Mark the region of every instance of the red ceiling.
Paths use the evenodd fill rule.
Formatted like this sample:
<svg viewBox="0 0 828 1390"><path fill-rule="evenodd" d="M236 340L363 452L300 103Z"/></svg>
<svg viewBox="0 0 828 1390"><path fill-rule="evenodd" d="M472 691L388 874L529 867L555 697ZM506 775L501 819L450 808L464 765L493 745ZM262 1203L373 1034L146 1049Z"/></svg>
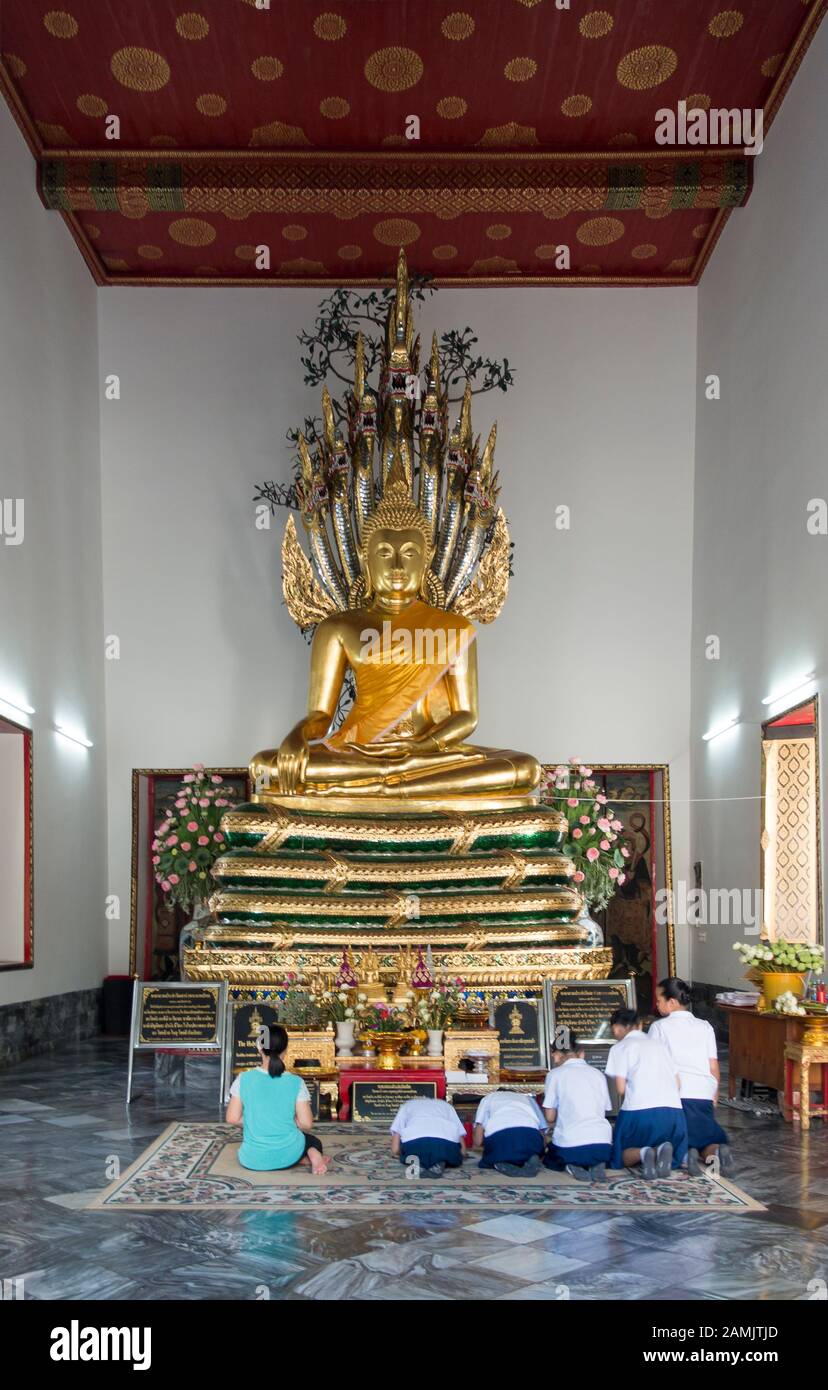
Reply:
<svg viewBox="0 0 828 1390"><path fill-rule="evenodd" d="M98 279L112 283L203 281L346 283L384 279L402 241L413 265L447 283L696 283L731 206L747 197L727 195L729 161L740 151L662 148L655 143L655 111L686 99L720 108L764 108L766 130L821 17L828 0L657 0L572 0L568 10L546 0L271 0L268 8L241 0L2 0L0 43L4 92L37 158L43 199L62 211ZM570 246L571 269L556 268L553 247ZM254 269L253 247L270 247L270 267ZM421 124L419 141L406 140L406 120L415 115ZM106 118L120 118L120 139L106 139ZM165 201L157 181L177 191Z"/></svg>

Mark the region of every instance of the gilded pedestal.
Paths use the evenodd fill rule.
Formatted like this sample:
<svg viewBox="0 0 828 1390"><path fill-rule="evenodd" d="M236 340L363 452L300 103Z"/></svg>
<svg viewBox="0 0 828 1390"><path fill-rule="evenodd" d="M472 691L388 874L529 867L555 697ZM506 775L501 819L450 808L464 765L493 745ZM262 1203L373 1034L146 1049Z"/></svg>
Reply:
<svg viewBox="0 0 828 1390"><path fill-rule="evenodd" d="M221 823L230 849L214 865L217 888L210 903L214 920L197 932L195 946L185 952L185 968L190 979L227 979L238 985L272 985L293 972L311 978L335 975L344 947L350 948L359 979L368 981L399 960L402 978L413 953L430 945L435 972L461 977L471 989L494 995L515 987L539 987L544 978L605 978L611 970L611 952L589 948L577 921L583 898L572 885L572 862L561 850L565 822L557 812L541 805L461 815L339 815L253 804L226 813Z"/></svg>

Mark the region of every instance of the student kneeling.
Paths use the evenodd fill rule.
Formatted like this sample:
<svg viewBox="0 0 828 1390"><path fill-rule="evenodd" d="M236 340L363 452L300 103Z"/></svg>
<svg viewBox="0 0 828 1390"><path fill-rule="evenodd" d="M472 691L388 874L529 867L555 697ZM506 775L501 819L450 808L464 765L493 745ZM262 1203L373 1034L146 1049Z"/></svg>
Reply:
<svg viewBox="0 0 828 1390"><path fill-rule="evenodd" d="M533 1097L522 1093L499 1090L484 1097L479 1105L475 1116L474 1139L476 1147L484 1149L479 1168L492 1168L504 1175L526 1177L536 1176L541 1166L541 1157L544 1153L546 1124L542 1111Z"/></svg>
<svg viewBox="0 0 828 1390"><path fill-rule="evenodd" d="M724 1176L732 1175L734 1165L730 1155L728 1135L715 1118L720 1079L715 1032L708 1022L694 1016L691 1010L691 994L689 984L676 977L670 977L658 982L656 999L660 1019L653 1023L648 1036L666 1046L678 1079L682 1107L686 1118L689 1150L697 1151L698 1159L688 1152L688 1170L692 1173L705 1172L717 1159Z"/></svg>
<svg viewBox="0 0 828 1390"><path fill-rule="evenodd" d="M419 1166L418 1176L426 1178L440 1178L447 1167L459 1167L463 1160L461 1142L465 1135L465 1129L453 1107L444 1100L423 1097L409 1100L400 1107L391 1125L391 1153L405 1163L415 1157Z"/></svg>
<svg viewBox="0 0 828 1390"><path fill-rule="evenodd" d="M265 1047L257 1042L261 1062L260 1066L240 1074L232 1084L225 1119L227 1123L243 1125L243 1139L239 1152L240 1166L257 1171L289 1168L307 1162L315 1176L327 1172L328 1162L323 1155L322 1144L311 1131L313 1120L309 1094L305 1082L299 1077L285 1070L284 1056L288 1046L288 1034L280 1024L269 1027L269 1038Z"/></svg>
<svg viewBox="0 0 828 1390"><path fill-rule="evenodd" d="M642 1021L633 1009L619 1008L611 1016L612 1035L617 1040L609 1053L606 1065L606 1075L614 1078L617 1091L623 1103L616 1121L612 1159L613 1168L629 1168L641 1164L645 1179L668 1176L672 1168L681 1168L688 1150L687 1124L680 1096L676 1069L665 1046L642 1031Z"/></svg>
<svg viewBox="0 0 828 1390"><path fill-rule="evenodd" d="M553 1070L547 1074L544 1098L544 1113L549 1123L554 1125L552 1140L544 1162L547 1167L566 1172L579 1181L606 1181L606 1165L611 1157L612 1130L605 1114L612 1109L605 1075L596 1068L589 1065L579 1051L575 1033L569 1030L569 1048L553 1050Z"/></svg>

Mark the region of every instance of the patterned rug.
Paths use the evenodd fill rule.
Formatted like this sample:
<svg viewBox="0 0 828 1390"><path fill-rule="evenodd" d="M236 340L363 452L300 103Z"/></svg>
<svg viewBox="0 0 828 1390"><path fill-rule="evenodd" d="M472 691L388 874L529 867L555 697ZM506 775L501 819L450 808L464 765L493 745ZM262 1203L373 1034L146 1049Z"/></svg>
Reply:
<svg viewBox="0 0 828 1390"><path fill-rule="evenodd" d="M651 1184L628 1173L610 1174L606 1184L580 1184L567 1175L543 1170L535 1179L510 1179L478 1168L476 1157L467 1159L461 1171L448 1171L442 1180L414 1180L406 1178L404 1166L390 1156L387 1129L363 1124L321 1125L319 1132L332 1164L327 1176L315 1179L305 1167L277 1172L252 1173L238 1165L239 1128L227 1124L175 1122L118 1178L88 1204L89 1208L108 1210L213 1209L217 1210L343 1208L367 1210L412 1209L422 1210L527 1208L671 1211L709 1210L732 1214L766 1209L741 1189L722 1178L694 1177L679 1173Z"/></svg>

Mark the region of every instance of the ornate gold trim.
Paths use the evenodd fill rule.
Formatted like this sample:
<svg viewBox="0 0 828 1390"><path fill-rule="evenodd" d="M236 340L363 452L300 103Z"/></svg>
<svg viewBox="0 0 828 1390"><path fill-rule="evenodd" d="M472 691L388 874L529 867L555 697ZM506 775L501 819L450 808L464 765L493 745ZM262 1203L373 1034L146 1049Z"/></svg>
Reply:
<svg viewBox="0 0 828 1390"><path fill-rule="evenodd" d="M223 950L230 945L237 949L258 947L263 951L290 950L299 943L304 943L308 950L317 951L328 947L340 956L344 947L388 952L397 947L441 943L448 949L479 951L485 948L509 950L526 946L527 939L534 943L569 941L587 935L574 923L539 924L518 921L502 925L483 925L474 920L467 924L424 927L421 922L389 925L347 924L318 925L255 923L244 922L213 924L197 930L195 949L205 951ZM571 945L565 949L584 949Z"/></svg>
<svg viewBox="0 0 828 1390"><path fill-rule="evenodd" d="M261 814L238 810L227 811L222 818L222 827L227 833L244 834L264 833L258 845L251 848L251 853L274 853L290 836L299 836L312 842L324 838L353 841L356 847L368 841L426 844L452 838L451 855L459 855L472 849L477 838L493 831L503 834L517 834L545 830L564 834L568 826L564 815L550 808L540 810L537 802L526 808L516 807L512 815L490 815L483 809L464 815L446 815L439 811L422 820L414 816L381 816L356 814L350 801L347 815L327 815L331 808L326 798L323 809L316 800L312 815L304 815L298 810L278 815L274 809L262 805Z"/></svg>
<svg viewBox="0 0 828 1390"><path fill-rule="evenodd" d="M612 952L608 949L571 948L567 949L540 949L507 952L507 959L499 959L486 952L433 952L434 967L440 972L461 976L468 986L493 995L512 988L530 986L541 988L544 979L605 979L612 969ZM227 979L240 986L276 987L287 973L302 971L307 978L330 974L336 967L341 952L315 955L288 950L280 954L277 961L264 959L261 953L247 951L201 950L196 948L185 951L186 978L197 981Z"/></svg>
<svg viewBox="0 0 828 1390"><path fill-rule="evenodd" d="M327 916L347 922L351 914L360 921L366 918L394 919L402 909L403 918L410 895L393 892L384 895L358 894L333 898L321 893L313 895L289 894L274 892L261 895L219 890L209 898L209 907L214 914L230 915L235 912L263 914L280 913L295 918ZM484 893L457 893L421 891L417 893L418 925L431 915L473 917L489 912L520 914L524 913L566 911L577 915L582 905L581 895L575 889L562 888L538 889L516 894L503 891L494 896Z"/></svg>
<svg viewBox="0 0 828 1390"><path fill-rule="evenodd" d="M553 851L545 857L536 851L522 855L511 851L476 857L443 855L425 856L407 854L398 856L384 855L372 861L345 859L328 851L313 857L313 850L308 855L294 859L279 855L267 857L222 855L214 864L213 873L216 878L223 874L234 879L259 878L307 880L318 886L318 891L328 895L341 891L348 885L377 883L395 886L408 880L492 879L505 890L516 889L527 879L553 875L570 879L575 871L572 859Z"/></svg>

